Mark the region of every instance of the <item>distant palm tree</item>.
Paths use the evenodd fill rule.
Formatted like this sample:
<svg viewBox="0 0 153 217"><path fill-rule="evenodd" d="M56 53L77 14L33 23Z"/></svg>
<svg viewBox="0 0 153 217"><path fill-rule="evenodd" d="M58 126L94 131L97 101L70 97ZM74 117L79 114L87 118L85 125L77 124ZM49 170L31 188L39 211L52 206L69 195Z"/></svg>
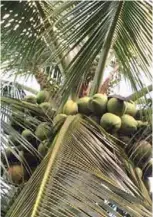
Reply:
<svg viewBox="0 0 153 217"><path fill-rule="evenodd" d="M151 47L152 29L152 4L146 1L58 1L54 2L48 1L24 1L18 2L2 1L2 68L4 72L19 75L23 74L26 76L34 74L42 89L50 93L50 109L44 111L40 105L27 102L24 97L20 100L11 97L3 93L1 98L2 108L1 125L3 130L2 141L3 158L1 167L4 174L2 178L4 183L13 184L8 175L9 163L8 156L4 153L6 148L21 162L28 174L28 180L17 186L20 193L16 199L16 194L8 205L4 204L6 215L11 217L60 216L107 216L111 214L118 216L124 216L149 217L151 213L151 200L149 191L146 186L145 181L137 171L136 150L142 140L151 144L151 119L150 104L138 112L138 119L149 122L146 127L137 132L130 141L124 142L107 132L89 116L77 114L69 117L54 126L53 121L54 116L61 112L66 101L70 98L75 101L86 92L87 87L89 91L88 95L91 96L98 92L107 93L112 77L116 72L127 80L135 92L127 98L123 96L114 96L126 101L133 100L144 106L148 100L146 96L152 90L152 86L145 87L141 75L151 80L151 62L152 52ZM34 129L42 122L47 122L51 128L52 134L47 141L48 151L44 158L18 131L28 128L34 133ZM103 81L104 71L109 64L113 64L113 72L107 80ZM30 156L27 161L22 159L21 149L26 151ZM15 136L19 146L15 146L13 141L9 139L11 135ZM31 168L30 164L31 160L37 161L35 168ZM126 150L134 147L129 157ZM19 126L19 130L12 126L13 121ZM23 90L28 88L15 83L16 88L20 86ZM28 89L34 94L36 90Z"/></svg>

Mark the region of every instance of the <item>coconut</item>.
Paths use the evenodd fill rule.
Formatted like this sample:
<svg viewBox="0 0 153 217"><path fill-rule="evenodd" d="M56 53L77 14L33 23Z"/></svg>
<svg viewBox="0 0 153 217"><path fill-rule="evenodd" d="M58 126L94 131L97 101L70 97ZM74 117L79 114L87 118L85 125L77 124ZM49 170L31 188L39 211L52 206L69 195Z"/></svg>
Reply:
<svg viewBox="0 0 153 217"><path fill-rule="evenodd" d="M67 117L67 115L65 114L57 114L53 120L53 124L56 125L58 123L64 123L64 122Z"/></svg>
<svg viewBox="0 0 153 217"><path fill-rule="evenodd" d="M40 104L40 108L44 111L44 113L48 114L52 114L52 108L51 103L47 102L44 102Z"/></svg>
<svg viewBox="0 0 153 217"><path fill-rule="evenodd" d="M125 110L125 114L126 114L130 115L134 117L136 115L137 109L136 111L136 106L134 102L130 101L131 102L125 102L126 109Z"/></svg>
<svg viewBox="0 0 153 217"><path fill-rule="evenodd" d="M100 121L100 124L106 131L111 132L115 132L119 130L121 126L121 121L120 117L117 116L111 113L105 113L102 117Z"/></svg>
<svg viewBox="0 0 153 217"><path fill-rule="evenodd" d="M37 101L35 96L29 95L30 96L25 96L23 100L30 103L35 104L36 104Z"/></svg>
<svg viewBox="0 0 153 217"><path fill-rule="evenodd" d="M89 107L92 112L97 115L101 115L105 113L107 108L107 103L108 99L106 95L104 94L95 94L91 99L89 103Z"/></svg>
<svg viewBox="0 0 153 217"><path fill-rule="evenodd" d="M63 113L67 115L74 115L78 112L78 108L77 103L72 100L68 100L65 104L63 108Z"/></svg>
<svg viewBox="0 0 153 217"><path fill-rule="evenodd" d="M77 102L78 106L78 112L81 113L88 115L92 112L91 111L89 107L89 105L90 97L84 97L80 98Z"/></svg>
<svg viewBox="0 0 153 217"><path fill-rule="evenodd" d="M51 136L51 128L48 124L47 122L42 122L41 125L40 123L36 129L35 133L36 137L37 137L42 141L46 139Z"/></svg>
<svg viewBox="0 0 153 217"><path fill-rule="evenodd" d="M125 134L130 134L135 133L137 129L137 124L138 126L137 121L131 116L126 114L121 117L121 122L122 122L120 131Z"/></svg>
<svg viewBox="0 0 153 217"><path fill-rule="evenodd" d="M32 143L34 141L35 141L36 138L34 136L31 130L27 129L26 129L24 130L23 130L21 135L28 141Z"/></svg>
<svg viewBox="0 0 153 217"><path fill-rule="evenodd" d="M38 152L43 156L45 156L48 150L47 143L45 142L43 142L39 144L38 148Z"/></svg>
<svg viewBox="0 0 153 217"><path fill-rule="evenodd" d="M142 168L146 165L147 161L151 158L152 151L151 144L144 140L143 140L139 142L136 147L133 148L133 152L132 159L135 163L137 165L141 167Z"/></svg>
<svg viewBox="0 0 153 217"><path fill-rule="evenodd" d="M49 101L50 95L48 91L44 90L43 90L39 92L38 93L36 97L37 103L40 104L44 102L45 102Z"/></svg>
<svg viewBox="0 0 153 217"><path fill-rule="evenodd" d="M22 182L23 182L24 178L24 169L22 165L13 165L8 168L8 172L10 176L12 181L14 182L12 183L19 184Z"/></svg>
<svg viewBox="0 0 153 217"><path fill-rule="evenodd" d="M124 101L116 98L113 98L109 99L109 100L107 104L107 109L109 113L112 113L118 116L122 116L125 112L125 107L126 109L125 103Z"/></svg>

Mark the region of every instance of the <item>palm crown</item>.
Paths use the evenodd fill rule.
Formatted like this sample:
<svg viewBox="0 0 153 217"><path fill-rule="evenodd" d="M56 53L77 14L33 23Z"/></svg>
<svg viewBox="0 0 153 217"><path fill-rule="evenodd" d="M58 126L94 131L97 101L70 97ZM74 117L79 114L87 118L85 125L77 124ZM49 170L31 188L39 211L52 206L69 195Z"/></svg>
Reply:
<svg viewBox="0 0 153 217"><path fill-rule="evenodd" d="M151 136L151 102L149 105L147 94L152 91L152 86L144 87L142 76L151 79L151 25L152 19L150 3L145 1L72 1L68 2L60 1L54 2L46 1L24 2L16 2L2 1L2 64L4 73L13 73L18 76L22 74L28 75L33 74L39 83L42 90L35 97L36 91L16 83L9 84L3 83L1 90L2 113L1 117L2 135L2 162L1 167L3 172L2 181L19 190L13 197L3 208L6 216L42 216L108 216L108 213L117 216L150 216L151 208L151 199L147 181L151 168ZM128 81L135 92L128 97L115 95L107 96L109 86L115 73L123 77ZM105 82L103 78L106 67L113 63L113 72ZM30 91L34 96L25 97L24 90ZM132 128L125 120L130 117ZM15 88L16 95L12 95L11 88ZM135 104L129 100L135 101L138 107L136 112ZM112 117L107 119L106 115L111 113ZM117 112L114 107L119 104ZM4 192L4 198L9 194ZM134 107L134 112L129 109ZM113 102L118 104L109 105ZM84 98L78 99L81 95Z"/></svg>

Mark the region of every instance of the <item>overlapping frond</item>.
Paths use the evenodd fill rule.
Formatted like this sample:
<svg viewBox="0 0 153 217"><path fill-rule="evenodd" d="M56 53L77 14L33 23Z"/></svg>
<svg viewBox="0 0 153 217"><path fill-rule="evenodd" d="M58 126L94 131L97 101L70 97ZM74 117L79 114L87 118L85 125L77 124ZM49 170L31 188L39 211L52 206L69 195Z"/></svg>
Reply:
<svg viewBox="0 0 153 217"><path fill-rule="evenodd" d="M126 174L123 161L124 156L121 156L121 150L113 141L109 140L101 130L92 121L82 119L83 118L79 116L68 117L61 129L55 138L51 149L46 157L26 185L6 216L23 216L27 217L44 216L108 216L108 212L114 214L117 216L122 216L117 209L116 212L108 203L116 205L121 212L121 210L128 213L133 216L150 216L150 207L151 209L150 199L143 195L141 191Z"/></svg>

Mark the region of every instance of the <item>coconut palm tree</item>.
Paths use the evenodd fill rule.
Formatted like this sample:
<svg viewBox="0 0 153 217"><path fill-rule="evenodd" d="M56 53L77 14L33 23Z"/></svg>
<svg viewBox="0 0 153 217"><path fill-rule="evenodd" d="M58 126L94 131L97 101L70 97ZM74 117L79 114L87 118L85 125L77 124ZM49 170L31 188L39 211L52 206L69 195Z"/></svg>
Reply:
<svg viewBox="0 0 153 217"><path fill-rule="evenodd" d="M110 215L121 216L151 216L151 198L146 182L150 169L147 158L143 166L143 177L137 167L141 167L142 161L141 157L137 161L137 149L142 145L141 141L151 144L150 103L147 109L142 107L142 111L137 112L138 118L149 123L141 128L127 141L108 132L88 114L77 113L70 115L55 123L54 117L63 111L63 107L68 99L75 101L84 94L84 86L88 87L88 93L90 97L97 93L107 93L108 88L112 77L116 72L127 80L135 92L130 97L118 96L113 96L123 102L133 100L144 106L148 100L146 96L152 90L152 86L145 87L141 76L151 79L151 24L152 20L151 13L152 5L147 1L74 1L70 2L60 1L55 2L45 1L14 2L2 1L2 61L4 73L13 73L17 76L21 74L25 75L34 74L43 91L49 93L48 101L50 106L46 109L39 103L33 103L23 96L13 98L3 93L1 98L2 108L1 125L3 130L2 137L2 158L3 182L18 188L17 192L5 207L7 207L6 216L28 216L106 216ZM41 142L36 130L43 121L48 124L50 133L45 140L47 149L44 155L39 151L38 146ZM15 157L14 163L20 164L20 174L17 181L12 176L14 168L9 161L9 155ZM105 68L113 63L113 72L105 82L103 79ZM26 129L30 130L35 141L30 142L23 132ZM17 88L22 85L14 83ZM34 94L36 90L28 89ZM10 155L6 151L7 146ZM22 86L23 90L28 88ZM8 192L4 191L5 196Z"/></svg>

